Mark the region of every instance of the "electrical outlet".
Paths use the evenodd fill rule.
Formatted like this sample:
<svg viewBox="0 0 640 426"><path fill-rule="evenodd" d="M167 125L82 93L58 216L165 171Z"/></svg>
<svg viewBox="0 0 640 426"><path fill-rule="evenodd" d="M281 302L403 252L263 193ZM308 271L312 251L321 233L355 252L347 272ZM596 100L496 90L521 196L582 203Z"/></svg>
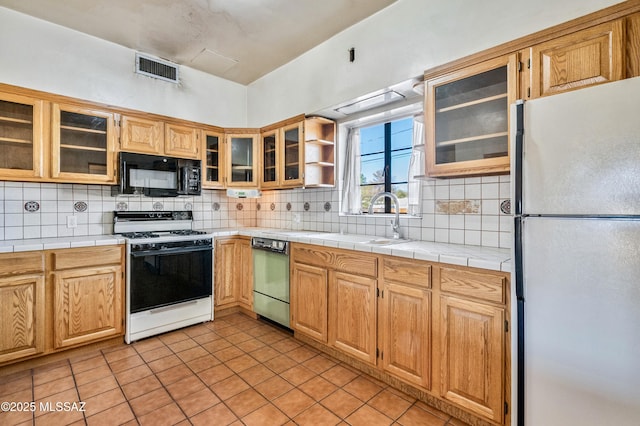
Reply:
<svg viewBox="0 0 640 426"><path fill-rule="evenodd" d="M67 216L67 228L77 228L77 217L75 216Z"/></svg>
<svg viewBox="0 0 640 426"><path fill-rule="evenodd" d="M296 213L294 213L293 216L293 223L300 223L300 214Z"/></svg>

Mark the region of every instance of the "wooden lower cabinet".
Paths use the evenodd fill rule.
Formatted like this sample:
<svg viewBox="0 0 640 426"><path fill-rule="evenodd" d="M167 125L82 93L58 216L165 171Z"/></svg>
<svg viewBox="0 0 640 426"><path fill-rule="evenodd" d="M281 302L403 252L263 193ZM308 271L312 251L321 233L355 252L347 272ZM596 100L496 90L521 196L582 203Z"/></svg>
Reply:
<svg viewBox="0 0 640 426"><path fill-rule="evenodd" d="M123 330L122 308L123 304L122 283L122 268L118 265L101 267L74 269L55 273L53 278L54 292L54 347L58 349L120 334Z"/></svg>
<svg viewBox="0 0 640 426"><path fill-rule="evenodd" d="M253 265L251 244L249 237L216 238L214 254L215 258L214 273L215 278L214 291L214 306L219 309L225 309L238 306L253 311Z"/></svg>
<svg viewBox="0 0 640 426"><path fill-rule="evenodd" d="M21 276L14 278L0 278L0 363L38 354L44 352L45 314L45 285L44 274L39 275Z"/></svg>
<svg viewBox="0 0 640 426"><path fill-rule="evenodd" d="M404 258L294 243L291 247L291 325L296 335L304 340L320 342L317 347L344 359L392 384L402 382L417 390L428 401L436 400L449 407L452 413L466 412L472 422L479 420L497 425L510 425L510 416L505 415L510 401L510 336L508 324L510 298L509 275L505 273Z"/></svg>
<svg viewBox="0 0 640 426"><path fill-rule="evenodd" d="M376 296L377 286L377 280L373 278L360 276L342 272L331 272L329 284L329 344L334 347L362 361L372 364L376 364L376 355L377 341L376 334L377 300Z"/></svg>
<svg viewBox="0 0 640 426"><path fill-rule="evenodd" d="M382 316L381 324L382 368L387 372L407 382L426 389L431 389L430 365L431 361L431 292L425 289L394 283L385 283L383 292L381 312Z"/></svg>
<svg viewBox="0 0 640 426"><path fill-rule="evenodd" d="M441 352L441 396L471 412L499 423L503 422L504 404L504 383L505 331L504 326L505 313L504 309L472 301L446 296L442 296L440 304L441 316L440 320Z"/></svg>
<svg viewBox="0 0 640 426"><path fill-rule="evenodd" d="M4 254L0 256L0 366L13 362L123 335L124 331L124 247L120 245Z"/></svg>
<svg viewBox="0 0 640 426"><path fill-rule="evenodd" d="M297 332L305 334L323 343L328 343L328 272L326 268L308 265L294 262L291 269L290 296L291 327Z"/></svg>

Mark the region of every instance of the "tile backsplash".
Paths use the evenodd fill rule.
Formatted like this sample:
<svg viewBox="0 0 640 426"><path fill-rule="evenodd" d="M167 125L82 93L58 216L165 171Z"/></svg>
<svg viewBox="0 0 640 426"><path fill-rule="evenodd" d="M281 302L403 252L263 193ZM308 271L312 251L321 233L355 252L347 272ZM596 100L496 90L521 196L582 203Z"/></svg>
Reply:
<svg viewBox="0 0 640 426"><path fill-rule="evenodd" d="M111 186L43 183L0 182L0 240L111 234L113 227L113 211L118 209L139 210L194 210L195 228L229 228L248 226L300 230L353 233L381 236L391 236L390 216L372 217L365 215L340 216L339 211L339 189L299 189L266 191L257 199L229 199L224 191L203 190L201 197L153 198L138 196L111 196ZM512 216L501 212L501 204L510 199L510 176L493 176L472 178L426 180L422 182L422 217L401 218L402 234L410 239L492 247L510 248ZM68 227L68 217L75 217L76 228Z"/></svg>

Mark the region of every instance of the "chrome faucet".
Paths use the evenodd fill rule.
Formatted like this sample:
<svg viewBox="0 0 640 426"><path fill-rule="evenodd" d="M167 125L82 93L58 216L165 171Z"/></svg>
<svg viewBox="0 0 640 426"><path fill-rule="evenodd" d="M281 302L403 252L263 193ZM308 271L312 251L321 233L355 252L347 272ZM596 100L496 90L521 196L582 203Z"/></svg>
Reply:
<svg viewBox="0 0 640 426"><path fill-rule="evenodd" d="M394 202L395 206L395 218L391 221L393 232L393 239L400 239L401 237L399 219L399 215L400 209L398 197L394 194L390 192L379 192L374 195L371 200L368 211L369 215L373 213L373 205L379 198L383 197L390 198Z"/></svg>

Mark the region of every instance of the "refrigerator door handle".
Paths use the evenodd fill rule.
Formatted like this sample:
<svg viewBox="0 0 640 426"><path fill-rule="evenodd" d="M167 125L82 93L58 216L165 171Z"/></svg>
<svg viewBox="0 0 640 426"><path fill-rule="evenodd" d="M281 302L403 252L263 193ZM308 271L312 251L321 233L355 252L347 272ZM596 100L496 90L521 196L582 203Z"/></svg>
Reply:
<svg viewBox="0 0 640 426"><path fill-rule="evenodd" d="M524 132L524 100L519 100L512 106L515 111L511 111L515 114L516 122L515 120L514 149L514 157L513 170L512 171L514 175L514 198L513 202L514 208L514 214L518 215L522 214L522 175Z"/></svg>

